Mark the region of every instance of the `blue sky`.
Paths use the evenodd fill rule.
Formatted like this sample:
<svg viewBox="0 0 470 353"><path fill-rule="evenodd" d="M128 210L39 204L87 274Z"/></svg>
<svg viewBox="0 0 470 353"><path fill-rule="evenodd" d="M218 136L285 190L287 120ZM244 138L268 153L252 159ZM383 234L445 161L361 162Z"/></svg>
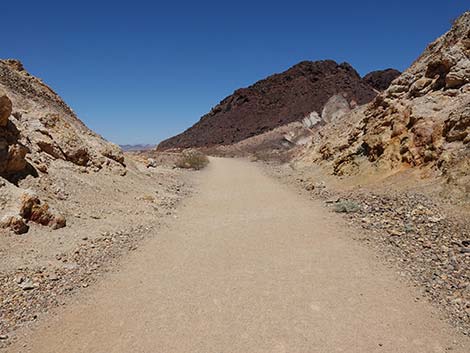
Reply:
<svg viewBox="0 0 470 353"><path fill-rule="evenodd" d="M2 21L1 58L19 58L32 74L40 77L58 92L90 128L117 143L153 143L180 132L194 123L213 106L236 89L250 84L273 73L282 71L302 60L334 59L339 62L348 61L363 75L371 70L394 67L404 71L430 42L449 29L451 20L470 8L469 0L319 1L232 1L135 1L122 3L115 1L45 1L2 1L0 5Z"/></svg>

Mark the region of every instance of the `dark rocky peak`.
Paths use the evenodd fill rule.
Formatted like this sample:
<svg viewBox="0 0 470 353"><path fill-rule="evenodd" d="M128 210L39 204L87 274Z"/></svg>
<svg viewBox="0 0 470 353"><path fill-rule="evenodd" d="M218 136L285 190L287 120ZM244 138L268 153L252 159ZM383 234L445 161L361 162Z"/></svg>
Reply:
<svg viewBox="0 0 470 353"><path fill-rule="evenodd" d="M387 89L390 85L393 80L400 76L401 72L395 69L390 68L383 70L379 70L373 71L364 76L363 80L375 89L379 91L383 91Z"/></svg>
<svg viewBox="0 0 470 353"><path fill-rule="evenodd" d="M292 122L301 120L313 112L321 113L324 106L331 97L338 94L343 95L350 103L364 104L370 102L377 94L376 90L364 81L350 64L344 63L339 64L332 60L302 61L284 72L272 75L246 88L237 89L231 96L224 99L207 114L201 118L199 122L181 134L160 143L158 148L162 150L166 149L210 146L232 144Z"/></svg>

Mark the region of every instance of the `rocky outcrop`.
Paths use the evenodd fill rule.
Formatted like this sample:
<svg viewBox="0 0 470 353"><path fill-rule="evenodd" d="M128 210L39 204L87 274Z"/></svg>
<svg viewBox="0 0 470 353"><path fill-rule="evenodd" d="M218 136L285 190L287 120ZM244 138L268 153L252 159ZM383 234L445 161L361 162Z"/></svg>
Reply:
<svg viewBox="0 0 470 353"><path fill-rule="evenodd" d="M8 123L9 116L11 115L12 111L12 103L10 99L4 94L0 94L0 127L6 127Z"/></svg>
<svg viewBox="0 0 470 353"><path fill-rule="evenodd" d="M27 232L31 224L36 223L56 229L66 226L65 218L51 211L49 203L53 204L53 200L61 197L57 192L57 187L48 177L54 178L53 171L59 168L70 168L70 173L96 173L105 169L120 175L125 175L124 155L118 146L108 142L87 128L57 94L40 80L30 75L18 60L0 60L0 200L0 228L10 229L17 234ZM41 202L39 196L24 191L34 185L49 202Z"/></svg>
<svg viewBox="0 0 470 353"><path fill-rule="evenodd" d="M192 127L181 134L160 143L157 149L162 150L174 148L183 148L233 144L244 139L260 134L291 122L300 121L314 112L321 113L324 106L331 97L341 93L348 102L355 104L366 104L376 96L377 92L359 76L357 72L347 63L339 64L330 60L313 62L302 62L282 73L274 75L262 80L247 88L239 89L221 102Z"/></svg>
<svg viewBox="0 0 470 353"><path fill-rule="evenodd" d="M26 171L29 165L25 158L29 150L24 145L19 142L19 132L13 124L8 120L12 112L12 101L4 94L0 93L0 176L14 181L18 175Z"/></svg>
<svg viewBox="0 0 470 353"><path fill-rule="evenodd" d="M317 112L314 111L307 116L303 118L301 122L305 128L311 128L313 127L322 121L321 117L320 116Z"/></svg>
<svg viewBox="0 0 470 353"><path fill-rule="evenodd" d="M0 228L5 229L9 229L16 234L23 234L28 232L29 228L29 226L28 226L23 218L17 215L6 215L0 221Z"/></svg>
<svg viewBox="0 0 470 353"><path fill-rule="evenodd" d="M124 164L124 157L118 146L106 141L86 127L79 119L73 111L53 90L41 81L28 73L20 62L15 60L0 60L0 91L4 92L10 102L9 106L2 103L0 98L0 106L4 107L0 112L0 125L5 122L5 115L9 113L11 123L18 132L18 137L23 145L30 151L30 159L46 165L52 161L59 159L71 162L79 166L88 167L95 169L100 169L106 166L121 168Z"/></svg>
<svg viewBox="0 0 470 353"><path fill-rule="evenodd" d="M337 120L346 114L350 112L351 108L351 105L343 95L333 95L327 102L323 108L321 116L323 121L326 123L330 123Z"/></svg>
<svg viewBox="0 0 470 353"><path fill-rule="evenodd" d="M21 204L19 214L23 219L46 226L49 226L54 229L57 229L65 227L66 221L64 217L60 215L55 215L51 212L47 203L42 203L37 195L26 193L21 197Z"/></svg>
<svg viewBox="0 0 470 353"><path fill-rule="evenodd" d="M40 197L30 190L24 190L13 185L4 185L0 187L0 196L3 201L2 210L4 211L0 218L0 228L8 229L17 234L22 234L28 232L30 225L34 223L49 227L53 229L58 229L66 226L66 221L65 217L52 210L47 202L41 202Z"/></svg>
<svg viewBox="0 0 470 353"><path fill-rule="evenodd" d="M372 164L377 170L390 170L406 167L432 166L445 175L450 173L454 175L457 169L462 169L458 174L461 178L470 173L464 161L469 159L470 122L470 11L458 18L450 31L431 44L409 69L393 81L390 87L384 92L376 97L366 108L357 110L346 115L334 126L325 126L304 158L331 163L333 173L340 175L361 172L364 163Z"/></svg>
<svg viewBox="0 0 470 353"><path fill-rule="evenodd" d="M373 71L369 73L363 77L363 81L365 82L375 89L379 91L384 91L389 87L393 80L400 76L401 72L395 69L389 68L389 69Z"/></svg>

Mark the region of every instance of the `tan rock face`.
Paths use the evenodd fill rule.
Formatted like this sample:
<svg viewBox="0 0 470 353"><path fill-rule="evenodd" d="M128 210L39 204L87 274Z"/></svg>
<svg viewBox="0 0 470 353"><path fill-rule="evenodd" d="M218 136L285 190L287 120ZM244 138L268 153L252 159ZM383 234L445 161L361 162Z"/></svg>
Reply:
<svg viewBox="0 0 470 353"><path fill-rule="evenodd" d="M433 83L433 79L425 77L424 77L415 81L412 85L410 89L410 94L416 97L421 96L427 93L431 90L431 83ZM426 90L425 90L428 86L430 88Z"/></svg>
<svg viewBox="0 0 470 353"><path fill-rule="evenodd" d="M16 71L24 71L24 68L22 63L21 62L21 61L13 59L8 59L4 61L6 65L7 65L12 69Z"/></svg>
<svg viewBox="0 0 470 353"><path fill-rule="evenodd" d="M9 118L12 112L12 102L5 94L0 97L0 175L9 178L16 175L15 174L23 172L27 167L27 162L25 158L29 150L19 142L19 133L15 126L9 122Z"/></svg>
<svg viewBox="0 0 470 353"><path fill-rule="evenodd" d="M64 216L56 216L52 214L47 203L42 203L37 196L27 193L22 196L21 205L20 209L19 214L23 219L37 223L43 225L52 227L54 229L65 227L66 224Z"/></svg>
<svg viewBox="0 0 470 353"><path fill-rule="evenodd" d="M348 113L351 109L349 103L346 98L341 95L334 95L328 100L323 109L321 116L323 120L328 123L333 122L337 120L341 117Z"/></svg>
<svg viewBox="0 0 470 353"><path fill-rule="evenodd" d="M63 228L66 226L66 220L64 216L60 215L57 215L53 217L52 221L48 224L53 230Z"/></svg>
<svg viewBox="0 0 470 353"><path fill-rule="evenodd" d="M87 128L57 94L40 80L26 72L21 63L15 60L0 60L0 183L3 183L2 200L7 200L0 204L0 215L11 214L0 221L0 227L9 229L18 234L27 232L30 225L34 223L57 229L66 226L66 221L64 217L53 212L54 200L65 200L62 182L64 178L57 178L57 168L65 168L71 173L87 173L112 172L121 175L125 174L124 156L119 147L108 142ZM33 195L34 191L43 198L48 197L48 203L42 202L38 196Z"/></svg>
<svg viewBox="0 0 470 353"><path fill-rule="evenodd" d="M57 144L48 136L42 136L42 137L36 140L36 144L40 151L45 153L49 155L55 159L65 159L65 156L63 152Z"/></svg>
<svg viewBox="0 0 470 353"><path fill-rule="evenodd" d="M109 144L101 151L102 155L108 158L117 162L122 165L124 165L124 156L121 150L117 145L113 144Z"/></svg>
<svg viewBox="0 0 470 353"><path fill-rule="evenodd" d="M0 93L0 127L6 127L8 122L8 119L12 112L12 103L10 99L5 95Z"/></svg>
<svg viewBox="0 0 470 353"><path fill-rule="evenodd" d="M465 107L462 112L454 112L445 122L443 132L446 141L450 142L461 141L465 144L469 142L467 138L470 136L470 107Z"/></svg>
<svg viewBox="0 0 470 353"><path fill-rule="evenodd" d="M0 228L9 229L16 234L22 234L28 232L30 223L34 223L50 227L53 229L58 229L66 226L66 219L61 215L56 214L52 212L48 204L40 200L38 196L30 192L26 192L21 195L14 194L19 203L17 211L13 207L11 213L3 218L0 222ZM21 191L21 189L17 189L17 193Z"/></svg>
<svg viewBox="0 0 470 353"><path fill-rule="evenodd" d="M119 169L124 166L124 156L119 147L106 141L86 127L60 97L49 87L40 80L27 73L19 61L15 60L0 60L0 92L5 92L8 97L3 97L3 93L0 93L0 125L6 124L5 119L13 113L14 118L10 120L15 126L18 131L17 140L30 151L31 159L37 159L41 156L46 156L47 160L52 161L58 159L68 161L79 166L100 169L105 166L111 168L115 167Z"/></svg>
<svg viewBox="0 0 470 353"><path fill-rule="evenodd" d="M28 232L29 228L24 219L19 216L5 216L0 222L0 228L6 229L10 229L12 231L16 234L23 234Z"/></svg>
<svg viewBox="0 0 470 353"><path fill-rule="evenodd" d="M28 149L20 144L13 144L15 145L10 145L8 150L7 171L10 173L15 173L20 172L26 169L27 163L25 158L27 153L28 153Z"/></svg>
<svg viewBox="0 0 470 353"><path fill-rule="evenodd" d="M466 12L457 20L451 30L431 44L409 69L396 79L386 91L379 95L362 111L354 111L338 119L335 125L323 127L310 150L306 152L305 159L317 161L330 165L334 174L360 173L367 162L380 169L401 168L405 165L416 166L432 166L441 171L443 175L453 175L452 179L469 180L470 170L463 169L468 163L461 162L469 159L470 120L470 12Z"/></svg>

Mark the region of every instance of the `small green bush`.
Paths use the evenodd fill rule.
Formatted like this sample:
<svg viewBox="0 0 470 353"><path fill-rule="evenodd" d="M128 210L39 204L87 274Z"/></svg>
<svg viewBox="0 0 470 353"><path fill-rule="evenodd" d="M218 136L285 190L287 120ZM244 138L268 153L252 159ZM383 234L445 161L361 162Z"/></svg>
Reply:
<svg viewBox="0 0 470 353"><path fill-rule="evenodd" d="M209 162L209 160L207 156L201 152L196 150L186 150L182 152L180 157L176 163L177 168L200 170L207 166Z"/></svg>
<svg viewBox="0 0 470 353"><path fill-rule="evenodd" d="M341 200L334 204L334 209L333 207L334 212L341 213L352 213L359 212L361 208L360 207L357 203L351 200Z"/></svg>

